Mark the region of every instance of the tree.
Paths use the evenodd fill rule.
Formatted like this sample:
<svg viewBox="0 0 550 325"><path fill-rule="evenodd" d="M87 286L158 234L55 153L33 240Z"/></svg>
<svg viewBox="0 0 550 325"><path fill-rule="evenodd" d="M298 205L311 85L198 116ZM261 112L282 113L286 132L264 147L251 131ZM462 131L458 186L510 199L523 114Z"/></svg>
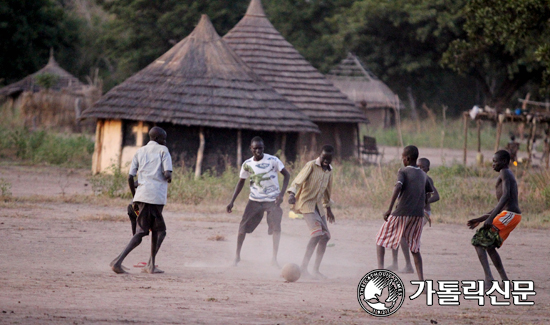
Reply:
<svg viewBox="0 0 550 325"><path fill-rule="evenodd" d="M547 50L550 37L550 3L546 0L525 0L519 1L497 0L471 0L466 5L463 11L466 20L464 27L466 36L453 41L443 58L443 63L457 71L475 77L482 86L488 105L504 108L511 104L513 95L523 86L530 82L540 83L544 73L547 77L550 72L550 62Z"/></svg>
<svg viewBox="0 0 550 325"><path fill-rule="evenodd" d="M56 57L62 61L70 62L75 56L74 51L75 46L78 42L78 21L67 15L62 6L52 0L35 0L31 1L11 0L2 0L0 4L0 56L1 78L4 84L16 81L36 71L48 62L50 48L54 48L56 52Z"/></svg>
<svg viewBox="0 0 550 325"><path fill-rule="evenodd" d="M359 56L370 69L404 99L408 99L407 94L410 90L417 102L438 108L442 105L448 105L451 113L456 114L472 106L478 101L475 82L472 78L459 76L452 71L441 66L440 62L450 43L464 35L462 10L467 0L361 0L355 2L351 7L329 19L336 32L325 37L330 39L337 53L344 55L348 50Z"/></svg>

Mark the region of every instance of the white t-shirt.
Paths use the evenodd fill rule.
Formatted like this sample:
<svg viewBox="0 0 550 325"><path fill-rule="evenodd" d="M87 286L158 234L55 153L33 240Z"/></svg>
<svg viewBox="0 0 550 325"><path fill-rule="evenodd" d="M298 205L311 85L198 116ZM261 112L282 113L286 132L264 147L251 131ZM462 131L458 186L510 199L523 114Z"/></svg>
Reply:
<svg viewBox="0 0 550 325"><path fill-rule="evenodd" d="M154 141L149 141L148 145L139 148L133 158L129 173L129 175L136 176L137 173L139 186L137 188L133 201L159 205L165 205L167 200L167 194L168 184L163 174L164 171L172 171L172 162L170 154L166 146L161 145Z"/></svg>
<svg viewBox="0 0 550 325"><path fill-rule="evenodd" d="M284 165L277 157L264 153L263 159L255 162L253 157L245 161L242 165L240 173L240 178L245 179L250 177L250 194L249 199L254 201L265 202L273 202L280 193L278 178L278 174L284 167Z"/></svg>

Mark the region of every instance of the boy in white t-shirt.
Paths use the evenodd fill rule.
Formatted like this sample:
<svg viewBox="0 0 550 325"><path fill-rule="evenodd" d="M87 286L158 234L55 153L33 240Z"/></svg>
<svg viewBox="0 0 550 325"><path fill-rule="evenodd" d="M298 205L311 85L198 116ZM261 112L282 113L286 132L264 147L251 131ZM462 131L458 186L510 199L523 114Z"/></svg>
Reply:
<svg viewBox="0 0 550 325"><path fill-rule="evenodd" d="M247 178L250 178L250 196L241 221L238 234L236 255L234 265L236 266L240 260L240 254L243 242L247 233L252 233L261 221L265 212L267 212L268 234L273 235L273 250L272 265L278 267L277 256L281 231L282 210L279 206L283 200L285 192L289 182L290 176L289 172L284 168L284 164L275 156L264 154L264 145L263 140L259 137L254 137L251 142L250 149L253 155L253 157L245 161L242 165L240 173L240 177L231 200L227 207L227 212L231 213L235 200L241 191ZM282 190L279 189L278 175L279 171L284 177Z"/></svg>

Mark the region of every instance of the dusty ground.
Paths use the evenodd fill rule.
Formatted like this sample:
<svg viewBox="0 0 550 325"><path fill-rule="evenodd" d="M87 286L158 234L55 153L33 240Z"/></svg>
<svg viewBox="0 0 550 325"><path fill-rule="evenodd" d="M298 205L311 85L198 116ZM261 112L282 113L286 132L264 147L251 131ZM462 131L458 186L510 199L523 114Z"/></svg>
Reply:
<svg viewBox="0 0 550 325"><path fill-rule="evenodd" d="M479 307L476 302L462 300L460 306L447 307L435 305L428 308L424 297L412 301L407 298L398 313L384 319L372 317L361 310L356 298L358 282L363 275L376 267L374 237L382 221L365 221L339 220L331 226L332 238L321 269L330 279L322 281L300 279L297 283L284 283L278 270L270 266L271 244L265 221L246 239L242 254L243 260L238 267L232 267L238 222L245 206L237 206L233 214L218 213L206 214L186 212L185 206L167 205L165 215L169 233L158 256L158 265L167 273L160 275L141 274L133 265L148 258L150 244L148 237L123 263L132 270L130 275L115 275L107 265L130 240L130 225L125 216L125 202L116 200L70 199L73 194L92 195L86 180L87 171L75 170L65 179L66 170L56 168L4 167L0 169L0 177L11 182L14 200L0 203L0 323L13 324L57 323L66 324L156 323L160 324L189 323L302 324L306 323L441 324L550 324L550 273L548 269L550 237L547 231L521 228L514 231L500 252L511 279L532 279L536 286L535 306ZM473 232L465 227L453 225L435 225L424 230L422 249L426 278L436 280L473 280L482 278L482 271L469 241ZM305 222L284 217L279 263L300 263L308 238ZM416 279L415 275L401 274L408 297L416 291L409 281ZM217 235L226 239L221 241L208 240Z"/></svg>

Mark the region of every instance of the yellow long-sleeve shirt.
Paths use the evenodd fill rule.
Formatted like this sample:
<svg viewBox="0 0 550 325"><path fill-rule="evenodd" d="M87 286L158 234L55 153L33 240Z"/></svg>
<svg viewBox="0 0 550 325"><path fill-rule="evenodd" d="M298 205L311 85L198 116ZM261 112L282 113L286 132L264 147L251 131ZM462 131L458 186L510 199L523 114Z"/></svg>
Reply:
<svg viewBox="0 0 550 325"><path fill-rule="evenodd" d="M320 207L330 207L333 203L331 200L332 176L332 166L329 166L328 170L323 170L319 157L317 159L309 162L304 166L292 183L287 192L295 194L296 202L291 208L295 212L303 214L308 213L314 213L317 205L319 211L322 215L324 214Z"/></svg>

